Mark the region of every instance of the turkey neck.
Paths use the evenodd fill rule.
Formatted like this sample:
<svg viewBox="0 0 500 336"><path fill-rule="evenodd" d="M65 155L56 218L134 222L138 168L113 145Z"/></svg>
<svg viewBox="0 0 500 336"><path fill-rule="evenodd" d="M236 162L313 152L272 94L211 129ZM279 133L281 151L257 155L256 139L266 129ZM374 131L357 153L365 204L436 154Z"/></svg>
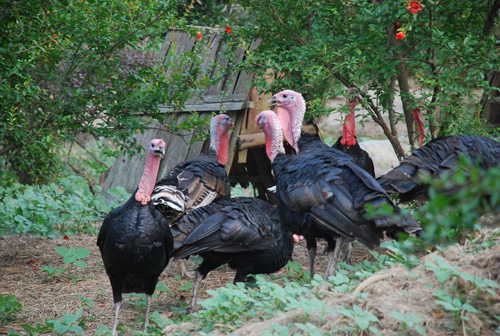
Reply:
<svg viewBox="0 0 500 336"><path fill-rule="evenodd" d="M151 197L156 181L157 176L158 174L161 157L155 155L151 153L148 153L145 166L144 171L139 183L139 187L137 193L136 191L135 199L145 205L150 201Z"/></svg>
<svg viewBox="0 0 500 336"><path fill-rule="evenodd" d="M211 137L210 148L216 152L217 154L218 160L221 164L225 165L228 159L229 143L229 135L228 133L221 130L217 130Z"/></svg>
<svg viewBox="0 0 500 336"><path fill-rule="evenodd" d="M352 146L356 144L355 133L355 108L359 102L356 100L352 102L350 102L350 113L345 117L346 121L344 122L343 129L343 133L341 141L342 146L343 145ZM349 99L348 102L349 104Z"/></svg>

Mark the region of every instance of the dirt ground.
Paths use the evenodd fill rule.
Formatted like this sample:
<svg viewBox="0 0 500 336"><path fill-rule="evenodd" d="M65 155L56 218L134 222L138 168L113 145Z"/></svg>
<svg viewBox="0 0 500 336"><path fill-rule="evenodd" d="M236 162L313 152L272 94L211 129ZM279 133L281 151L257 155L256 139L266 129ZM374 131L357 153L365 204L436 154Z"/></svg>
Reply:
<svg viewBox="0 0 500 336"><path fill-rule="evenodd" d="M104 270L98 249L95 245L96 237L87 235L48 239L17 235L0 237L0 295L14 294L23 307L16 320L0 328L0 334L6 334L9 328L23 334L21 324L26 323L30 325L43 324L46 318L60 320L64 313L74 314L80 307L90 304L84 308L85 323L88 328L85 334L92 335L102 325L112 326L113 306L110 284ZM410 272L402 266L379 272L361 284L356 291L368 294L369 299L360 303L354 294L339 294L325 287L324 303L332 307L358 305L376 315L380 321L377 326L383 335L412 335L416 333L401 333L401 322L388 316L388 312L395 310L405 313L411 313L421 318L428 335L493 335L500 322L494 316L500 316L500 304L498 287L494 296L484 291L477 292L466 283L449 281L446 286L459 286L462 291L471 291L470 300L486 314L468 314L468 322L463 324L463 329L453 332L447 327L454 319L435 303L436 297L431 294L439 285L434 274L423 266L424 262L431 259L434 254L423 257L421 264ZM471 251L468 245L450 247L438 254L450 264L465 272L496 281L500 281L500 235L497 229L496 240L490 248L478 247ZM191 295L189 290L182 290L187 279L179 279L179 264L172 261L160 278L174 294L175 298L163 292L154 302L152 310L157 310L165 316L172 316L170 306L188 301ZM85 270L72 269L73 276L79 278L75 283L63 275L59 275L49 280L47 274L38 268L48 265L67 269L62 257L53 250L55 246L87 248L91 250L90 256L84 259L87 265ZM250 323L235 331L235 335L260 335L272 323L284 325L295 322L301 322L303 314L299 311L291 311L264 322ZM206 291L231 283L235 273L226 266L210 273L203 282L199 295L199 301L209 297ZM138 307L137 298L127 298L122 305L121 321L135 330L139 329L138 317L143 316L143 306ZM340 326L345 322L337 317L315 320L313 313L309 321L326 330L335 325ZM304 243L300 241L294 252L294 260L299 262L307 269L308 261ZM356 263L372 257L363 246L355 245L353 258ZM327 256L320 254L316 264L317 273L323 274ZM490 231L485 231L478 237L486 242L492 235ZM492 227L499 227L500 217L492 219ZM190 260L187 267L194 268L195 262ZM175 332L176 325L168 334Z"/></svg>
<svg viewBox="0 0 500 336"><path fill-rule="evenodd" d="M113 320L113 305L111 289L108 278L104 270L100 253L96 244L97 236L83 235L52 239L13 235L0 238L0 295L14 294L23 306L23 311L17 314L17 320L0 329L0 335L7 333L9 328L23 335L24 330L20 324L43 324L46 319L60 320L63 314L73 314L84 304L85 298L93 301L93 307L83 308L87 314L85 323L88 328L85 333L91 335L102 325L112 326ZM180 306L180 302L189 302L191 291L183 288L188 278L180 279L180 268L178 262L170 262L160 278L174 294L175 298L168 294L162 292L152 306L152 311L171 312L170 305ZM57 275L48 280L48 273L39 269L45 266L68 269L68 265L64 265L63 258L53 249L57 246L91 249L91 253L88 258L83 259L86 263L86 270L75 267L71 270L73 277L78 278L76 284L65 274ZM198 298L198 302L208 298L207 290L213 290L232 282L235 273L226 265L210 273L202 283ZM123 301L119 320L128 325L135 325L139 329L138 317L143 316L144 311L142 306L139 313L135 303L138 299L130 298ZM308 267L305 244L300 241L294 252L294 260ZM359 246L354 250L353 259L358 261L372 257L363 246ZM320 274L324 273L326 265L326 256L320 254L316 269ZM186 263L188 269L195 269L197 261L189 259Z"/></svg>

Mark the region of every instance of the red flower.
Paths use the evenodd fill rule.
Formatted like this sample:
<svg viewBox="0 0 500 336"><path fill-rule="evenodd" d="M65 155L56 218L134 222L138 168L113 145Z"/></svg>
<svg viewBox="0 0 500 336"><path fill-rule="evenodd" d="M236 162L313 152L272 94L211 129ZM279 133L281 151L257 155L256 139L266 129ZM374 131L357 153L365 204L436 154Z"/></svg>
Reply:
<svg viewBox="0 0 500 336"><path fill-rule="evenodd" d="M201 32L197 32L196 40L200 40L202 38L203 34Z"/></svg>
<svg viewBox="0 0 500 336"><path fill-rule="evenodd" d="M232 33L232 30L230 26L226 26L225 32L229 34Z"/></svg>
<svg viewBox="0 0 500 336"><path fill-rule="evenodd" d="M422 7L421 3L420 2L416 0L412 0L407 4L407 8L410 12L411 14L415 14L421 11Z"/></svg>
<svg viewBox="0 0 500 336"><path fill-rule="evenodd" d="M63 238L65 240L70 240L70 239L68 235L64 235Z"/></svg>
<svg viewBox="0 0 500 336"><path fill-rule="evenodd" d="M398 32L396 35L396 39L404 39L405 37L405 33L403 32Z"/></svg>
<svg viewBox="0 0 500 336"><path fill-rule="evenodd" d="M398 22L397 21L394 25L395 30L399 30L397 29L401 28L401 24Z"/></svg>

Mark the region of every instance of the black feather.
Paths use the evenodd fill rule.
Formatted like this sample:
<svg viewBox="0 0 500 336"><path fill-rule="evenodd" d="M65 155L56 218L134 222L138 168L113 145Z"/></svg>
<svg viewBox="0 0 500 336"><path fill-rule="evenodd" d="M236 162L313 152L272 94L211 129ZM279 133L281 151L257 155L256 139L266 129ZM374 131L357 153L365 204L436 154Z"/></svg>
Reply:
<svg viewBox="0 0 500 336"><path fill-rule="evenodd" d="M373 177L375 177L375 170L373 162L371 158L367 152L362 149L357 141L355 145L351 146L343 145L341 144L342 136L340 136L332 147L333 148L338 150L352 157L354 161L354 163L369 173Z"/></svg>
<svg viewBox="0 0 500 336"><path fill-rule="evenodd" d="M464 155L469 158L473 162L479 161L479 168L484 169L496 166L500 163L500 142L482 136L466 135L453 135L439 138L433 140L422 147L413 151L400 165L389 172L385 175L378 178L380 185L390 194L397 194L400 201L405 202L411 201L416 199L427 198L428 185L421 183L421 175L434 178L438 178L445 173L453 174L456 170L460 155ZM442 191L448 193L454 192L454 187Z"/></svg>
<svg viewBox="0 0 500 336"><path fill-rule="evenodd" d="M227 200L220 200L201 208L196 209L181 218L172 228L174 232L181 232L188 227L187 233L174 234L179 246L174 252L174 258L178 259L197 254L204 259L198 270L204 278L209 272L220 265L227 264L237 271L235 281L243 281L248 274L272 273L278 271L290 260L293 249L293 240L290 233L283 231L275 208L267 202L256 198L238 197Z"/></svg>
<svg viewBox="0 0 500 336"><path fill-rule="evenodd" d="M167 265L170 258L173 245L173 238L167 221L159 211L150 203L143 205L136 200L134 194L125 204L112 210L105 218L99 233L97 243L101 253L106 272L109 277L112 288L115 303L122 301L122 293L145 293L149 295L153 295L158 278Z"/></svg>
<svg viewBox="0 0 500 336"><path fill-rule="evenodd" d="M315 238L325 238L329 242L329 250L333 252L334 246L330 245L340 237L357 240L370 248L379 245L385 230L392 233L401 231L412 232L419 231L420 227L413 218L408 218L403 221L391 217L379 215L379 217L367 219L367 204L371 204L375 207L386 205L393 208L396 214L400 211L384 190L368 172L356 165L352 157L326 145L316 136L303 133L299 141L300 154L296 155L279 154L273 161L273 169L276 178L277 192L277 203L281 220L285 229L298 234L304 235L311 255L315 253L316 245ZM311 273L314 268L311 262Z"/></svg>

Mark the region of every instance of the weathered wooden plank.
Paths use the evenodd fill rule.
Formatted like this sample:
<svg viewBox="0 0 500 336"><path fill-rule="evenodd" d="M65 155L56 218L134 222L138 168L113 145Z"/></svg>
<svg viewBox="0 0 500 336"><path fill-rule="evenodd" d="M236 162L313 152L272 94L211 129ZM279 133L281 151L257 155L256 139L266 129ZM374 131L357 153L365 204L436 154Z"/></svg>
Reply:
<svg viewBox="0 0 500 336"><path fill-rule="evenodd" d="M157 55L156 56L157 62L161 62L162 64L165 60L164 59L168 52L169 52L171 45L172 45L170 41L173 39L174 30L169 30L165 38L161 48Z"/></svg>
<svg viewBox="0 0 500 336"><path fill-rule="evenodd" d="M245 101L246 96L242 94L234 95L227 95L223 94L215 95L207 95L201 94L203 95L197 95L190 98L186 101L185 106L194 106L212 103L231 102L238 102Z"/></svg>
<svg viewBox="0 0 500 336"><path fill-rule="evenodd" d="M205 142L209 142L210 140L207 136L207 139L200 141L192 142L190 147L185 158L185 160L193 158L197 156L204 150L205 146ZM205 113L200 113L199 116L200 118L204 118L208 116L212 116L212 112L203 112ZM208 148L209 143L206 147L208 150ZM207 128L208 130L208 126L207 124Z"/></svg>
<svg viewBox="0 0 500 336"><path fill-rule="evenodd" d="M265 144L265 137L264 133L260 132L261 133L247 134L241 134L239 137L239 141L238 150L242 150L255 147L264 146Z"/></svg>
<svg viewBox="0 0 500 336"><path fill-rule="evenodd" d="M247 95L243 94L229 94L227 95L219 94L217 95L206 95L202 96L202 101L206 103L219 102L231 102L244 101L247 97Z"/></svg>
<svg viewBox="0 0 500 336"><path fill-rule="evenodd" d="M240 134L238 144L238 150L242 150L255 147L264 146L265 144L265 136L263 132L258 133ZM303 130L307 132L312 134L316 134L317 132L316 128L311 125L304 125Z"/></svg>
<svg viewBox="0 0 500 336"><path fill-rule="evenodd" d="M232 94L235 88L237 81L239 78L240 71L236 71L235 69L231 69L233 70L228 74L226 76L222 90L225 92ZM241 47L235 52L235 56L231 61L232 64L239 64L244 58L246 51L245 47Z"/></svg>
<svg viewBox="0 0 500 336"><path fill-rule="evenodd" d="M253 106L252 102L241 101L239 102L229 102L213 103L193 105L185 105L182 111L175 111L173 108L164 106L159 106L159 112L163 113L178 112L187 112L196 111L201 112L226 110L227 111L236 111L251 107Z"/></svg>
<svg viewBox="0 0 500 336"><path fill-rule="evenodd" d="M247 121L244 128L242 130L242 134L256 133L255 126L255 119L258 114L263 111L269 109L269 100L272 96L271 93L263 95L259 95L257 90L254 86L250 91L249 100L253 102L254 106L248 110L246 115Z"/></svg>
<svg viewBox="0 0 500 336"><path fill-rule="evenodd" d="M166 68L165 78L170 79L174 72L182 72L183 70L191 67L191 63L186 63L184 58L181 54L187 51L192 51L196 42L196 38L191 38L186 32L176 31L172 36L171 40L165 43L170 43L169 51L164 60L163 64Z"/></svg>
<svg viewBox="0 0 500 336"><path fill-rule="evenodd" d="M160 165L160 171L163 176L168 172L176 165L180 162L184 160L189 150L190 145L190 141L193 135L190 131L189 133L181 135L176 135L172 137L167 145L165 157L162 161ZM176 119L176 126L180 124L188 118L188 115L184 114L178 114Z"/></svg>
<svg viewBox="0 0 500 336"><path fill-rule="evenodd" d="M141 153L132 157L130 157L122 152L120 155L112 166L103 186L102 191L104 194L109 189L121 186L131 193L137 188L140 178L142 175L145 163L146 155L145 151L141 151ZM138 144L144 148L148 145L151 140L157 138L161 138L168 142L171 135L156 122L151 125L151 128L142 133L132 135Z"/></svg>
<svg viewBox="0 0 500 336"><path fill-rule="evenodd" d="M203 61L200 67L201 67L202 71L206 73L206 75L212 78L214 69L216 68L215 61L217 58L217 54L219 50L219 46L222 41L222 36L216 32L213 32L211 36L209 37L207 46L203 51Z"/></svg>
<svg viewBox="0 0 500 336"><path fill-rule="evenodd" d="M222 39L218 47L217 55L216 56L216 60L217 66L213 70L211 76L212 78L220 76L220 72L226 71L228 67L229 59L223 51L229 44ZM220 94L224 85L225 80L228 78L226 74L222 79L214 85L209 86L205 92L206 95L216 94Z"/></svg>
<svg viewBox="0 0 500 336"><path fill-rule="evenodd" d="M239 77L236 83L232 92L234 94L244 94L248 93L249 89L250 89L252 80L253 80L254 74L250 74L243 71L241 71L239 75ZM248 48L249 52L254 50L260 45L261 41L262 40L258 40L256 41L252 41L252 42Z"/></svg>
<svg viewBox="0 0 500 336"><path fill-rule="evenodd" d="M249 149L244 149L242 150L238 150L238 157L237 162L240 163L245 163L247 162L248 150Z"/></svg>

